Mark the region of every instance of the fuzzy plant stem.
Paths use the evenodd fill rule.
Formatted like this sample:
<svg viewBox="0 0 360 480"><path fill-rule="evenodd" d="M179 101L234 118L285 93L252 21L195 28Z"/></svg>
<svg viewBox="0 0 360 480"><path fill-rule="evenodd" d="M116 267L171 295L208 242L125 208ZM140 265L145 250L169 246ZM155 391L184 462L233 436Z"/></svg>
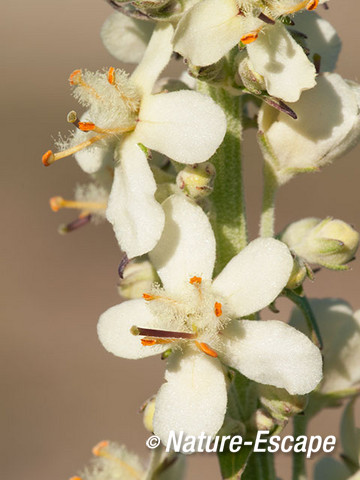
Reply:
<svg viewBox="0 0 360 480"><path fill-rule="evenodd" d="M222 108L226 116L227 124L227 129L224 141L210 160L216 169L216 175L213 192L210 197L211 203L211 213L210 218L215 234L217 246L217 262L215 268L215 274L219 273L229 261L247 245L247 231L243 182L241 150L242 132L242 102L240 97L234 97L221 88L213 87L202 81L197 81L197 88L199 92L209 96Z"/></svg>
<svg viewBox="0 0 360 480"><path fill-rule="evenodd" d="M292 480L307 480L305 463L306 457L306 452L293 452L292 476ZM306 415L298 415L294 417L293 424L293 434L294 438L295 438L301 435L306 435L307 425L308 420Z"/></svg>
<svg viewBox="0 0 360 480"><path fill-rule="evenodd" d="M271 167L264 161L263 174L263 197L262 210L260 224L260 237L274 237L275 219L275 198L278 187L277 181Z"/></svg>

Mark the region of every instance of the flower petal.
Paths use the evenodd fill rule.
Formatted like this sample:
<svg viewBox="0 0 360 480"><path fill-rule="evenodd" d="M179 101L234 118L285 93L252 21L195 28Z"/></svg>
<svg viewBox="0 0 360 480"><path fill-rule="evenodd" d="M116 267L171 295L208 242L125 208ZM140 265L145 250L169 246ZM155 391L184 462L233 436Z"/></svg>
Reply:
<svg viewBox="0 0 360 480"><path fill-rule="evenodd" d="M320 70L322 72L330 72L335 69L337 61L341 48L341 40L333 26L326 20L314 12L302 12L295 16L295 23L294 30L299 31L307 36L306 45L310 50L309 58L313 58L314 53L321 56Z"/></svg>
<svg viewBox="0 0 360 480"><path fill-rule="evenodd" d="M136 143L136 137L129 135L118 148L116 152L118 163L115 169L114 179L106 213L107 218L113 226L116 237L123 251L131 258L144 254L154 248L161 235L164 223L164 214L162 209L155 199L156 184L144 153Z"/></svg>
<svg viewBox="0 0 360 480"><path fill-rule="evenodd" d="M231 260L213 282L213 289L224 297L228 299L228 305L236 316L245 316L260 310L270 304L280 293L285 286L291 273L293 265L292 257L287 246L283 243L272 238L259 238L252 242L243 250Z"/></svg>
<svg viewBox="0 0 360 480"><path fill-rule="evenodd" d="M153 23L132 18L119 12L115 12L106 19L101 30L101 37L104 44L109 53L122 62L129 63L139 63L142 59L154 28Z"/></svg>
<svg viewBox="0 0 360 480"><path fill-rule="evenodd" d="M157 245L149 254L150 259L157 271L166 289L172 291L176 291L193 276L200 276L205 279L211 279L215 260L215 238L209 221L202 209L183 195L173 195L162 204L165 214L165 224L161 238Z"/></svg>
<svg viewBox="0 0 360 480"><path fill-rule="evenodd" d="M145 328L151 328L156 321L143 299L136 299L124 302L109 309L100 316L97 328L98 334L100 341L106 350L117 356L128 359L138 359L158 354L168 349L168 345L143 346L139 336L135 336L129 331L133 325Z"/></svg>
<svg viewBox="0 0 360 480"><path fill-rule="evenodd" d="M155 434L159 436L166 445L170 431L184 432L184 436L189 435L197 436L204 432L206 436L214 436L221 427L223 422L227 403L227 396L225 380L221 365L218 359L211 358L203 354L191 351L184 354L178 352L171 355L165 377L167 382L162 385L156 397L155 411L153 423Z"/></svg>
<svg viewBox="0 0 360 480"><path fill-rule="evenodd" d="M354 146L360 137L359 94L359 85L348 82L343 79L337 74L328 73L318 76L316 87L303 93L299 101L289 106L298 114L298 119L295 121L287 115L276 111L268 106L264 106L260 109L258 119L260 131L264 133L264 143L268 146L263 151L265 158L272 166L280 183L284 183L288 180L299 170L318 168L330 162Z"/></svg>
<svg viewBox="0 0 360 480"><path fill-rule="evenodd" d="M360 310L354 314L350 305L344 300L332 298L325 298L323 299L311 299L310 303L319 326L323 342L324 370L324 376L323 381L320 387L320 391L324 393L334 392L348 389L357 384L360 380L360 371L359 367L360 357ZM291 325L307 334L306 324L301 312L294 307L290 320Z"/></svg>
<svg viewBox="0 0 360 480"><path fill-rule="evenodd" d="M141 107L138 124L136 128L137 135L148 148L156 150L181 163L190 164L204 162L211 157L222 142L226 131L226 119L222 110L212 99L197 92L183 90L181 91L148 96L144 99Z"/></svg>
<svg viewBox="0 0 360 480"><path fill-rule="evenodd" d="M265 27L257 40L247 46L248 54L255 71L264 77L267 90L269 94L289 102L294 102L298 100L302 91L314 87L316 84L315 78L316 74L315 67L308 59L302 48L294 40L283 25L279 21L276 25Z"/></svg>
<svg viewBox="0 0 360 480"><path fill-rule="evenodd" d="M234 368L250 379L259 383L272 385L279 388L284 388L291 394L306 394L313 390L322 379L322 359L320 351L304 334L284 323L276 320L262 321L255 321L241 320L232 322L228 328L223 331L224 343L224 354L221 358L225 363Z"/></svg>
<svg viewBox="0 0 360 480"><path fill-rule="evenodd" d="M140 64L136 68L131 76L132 81L136 84L143 94L150 94L157 79L170 60L173 51L172 42L172 38L174 30L172 24L160 22L155 28Z"/></svg>
<svg viewBox="0 0 360 480"><path fill-rule="evenodd" d="M257 28L263 23L257 19L251 16L245 17L239 14L239 9L235 0L204 0L198 3L185 14L180 21L176 30L174 38L174 49L193 64L197 66L204 66L212 64L219 60L232 48L238 43L243 35Z"/></svg>

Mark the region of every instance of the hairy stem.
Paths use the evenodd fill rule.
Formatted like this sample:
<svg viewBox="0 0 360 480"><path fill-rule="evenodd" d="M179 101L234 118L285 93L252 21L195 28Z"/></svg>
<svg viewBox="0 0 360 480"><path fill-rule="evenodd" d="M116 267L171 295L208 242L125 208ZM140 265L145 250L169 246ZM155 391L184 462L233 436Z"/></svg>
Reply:
<svg viewBox="0 0 360 480"><path fill-rule="evenodd" d="M306 480L306 465L305 467L306 452L293 452L293 466L292 480ZM294 417L293 424L293 434L294 438L295 438L301 435L306 435L307 425L307 415L298 415Z"/></svg>
<svg viewBox="0 0 360 480"><path fill-rule="evenodd" d="M264 162L263 173L263 196L262 211L260 223L260 233L259 231L261 237L274 237L275 217L275 198L278 187L277 181L272 169L267 162Z"/></svg>
<svg viewBox="0 0 360 480"><path fill-rule="evenodd" d="M210 160L216 168L216 175L213 193L210 198L211 202L211 220L217 243L217 262L215 268L215 274L219 273L229 261L247 245L247 231L242 168L241 151L242 129L242 106L240 97L234 97L221 88L212 87L204 82L198 81L197 86L198 91L212 97L215 102L223 109L227 120L227 131L223 142L214 155Z"/></svg>

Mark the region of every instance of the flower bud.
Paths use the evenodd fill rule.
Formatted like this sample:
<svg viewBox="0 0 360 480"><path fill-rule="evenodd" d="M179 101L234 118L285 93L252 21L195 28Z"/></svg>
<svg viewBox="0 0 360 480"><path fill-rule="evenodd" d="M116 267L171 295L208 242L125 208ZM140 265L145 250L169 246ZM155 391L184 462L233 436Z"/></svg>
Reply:
<svg viewBox="0 0 360 480"><path fill-rule="evenodd" d="M155 411L155 407L156 397L154 396L149 399L143 409L143 423L145 427L149 432L153 432L153 420Z"/></svg>
<svg viewBox="0 0 360 480"><path fill-rule="evenodd" d="M312 218L303 219L288 226L281 235L281 240L288 245L291 250L308 262L318 264L331 269L345 269L344 265L353 259L359 244L359 233L353 229L350 225L340 220L329 218L323 220Z"/></svg>
<svg viewBox="0 0 360 480"><path fill-rule="evenodd" d="M257 409L254 413L250 421L251 424L253 428L252 429L256 431L262 430L263 431L272 431L276 424L276 422L272 416L267 412L263 409Z"/></svg>
<svg viewBox="0 0 360 480"><path fill-rule="evenodd" d="M290 276L287 284L286 287L287 288L291 290L298 288L304 281L307 275L307 269L305 264L303 260L299 257L295 256L294 260L293 269Z"/></svg>
<svg viewBox="0 0 360 480"><path fill-rule="evenodd" d="M277 388L270 385L258 384L260 402L263 406L275 420L283 422L288 420L289 418L302 412L305 408L307 404L307 395L291 395L284 389Z"/></svg>
<svg viewBox="0 0 360 480"><path fill-rule="evenodd" d="M194 199L205 197L212 193L213 189L213 185L216 173L215 168L210 162L203 162L205 163L191 165L187 166L177 175L176 182L179 188L188 196Z"/></svg>
<svg viewBox="0 0 360 480"><path fill-rule="evenodd" d="M221 84L225 82L226 76L225 60L224 58L213 64L206 66L197 66L192 64L188 61L188 71L190 75L198 80L204 81L210 83Z"/></svg>
<svg viewBox="0 0 360 480"><path fill-rule="evenodd" d="M240 60L238 68L238 74L243 84L250 92L258 95L265 91L266 91L266 87L264 77L256 72L247 54L242 52L239 56Z"/></svg>
<svg viewBox="0 0 360 480"><path fill-rule="evenodd" d="M176 0L136 0L132 2L135 8L149 17L156 19L165 18L169 17L175 12L176 8L180 6Z"/></svg>
<svg viewBox="0 0 360 480"><path fill-rule="evenodd" d="M342 79L338 74L327 73L317 77L317 85L313 88L302 93L300 98L296 103L287 103L297 116L297 120L264 104L260 110L258 118L259 130L259 142L266 162L270 165L279 184L284 184L296 174L304 172L313 172L337 159L353 147L358 141L360 137L360 123L359 106L360 102L359 85Z"/></svg>
<svg viewBox="0 0 360 480"><path fill-rule="evenodd" d="M149 261L139 261L131 260L126 266L123 272L123 277L118 285L118 291L120 296L128 299L141 298L143 293L150 290L153 284L157 279L156 273L152 265Z"/></svg>

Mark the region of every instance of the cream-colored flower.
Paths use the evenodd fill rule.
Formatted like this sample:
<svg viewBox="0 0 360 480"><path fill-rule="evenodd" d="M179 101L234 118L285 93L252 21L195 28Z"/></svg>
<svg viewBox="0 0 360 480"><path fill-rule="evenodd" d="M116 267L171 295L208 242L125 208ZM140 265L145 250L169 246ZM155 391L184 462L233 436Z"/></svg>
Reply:
<svg viewBox="0 0 360 480"><path fill-rule="evenodd" d="M114 177L106 214L114 229L117 240L129 258L141 255L152 249L160 238L164 222L164 216L161 206L155 199L156 185L143 145L159 152L178 162L187 164L200 163L211 157L221 143L226 132L226 121L224 113L210 98L195 92L186 90L155 95L151 93L156 80L171 57L173 28L170 24L161 24L156 27L143 59L130 78L122 71L111 68L107 73L74 71L69 80L75 87L74 96L88 108L84 119L78 120L73 111L71 120L78 128L67 150L55 154L49 150L43 157L43 164L48 165L63 157L76 153L78 162L89 173L95 173L108 166L108 155L114 156L115 164Z"/></svg>
<svg viewBox="0 0 360 480"><path fill-rule="evenodd" d="M283 323L275 320L263 321L237 320L265 307L275 299L286 285L292 269L292 258L286 246L277 240L270 238L255 240L231 260L219 275L211 281L215 259L215 238L208 219L202 209L183 196L174 195L163 203L166 219L161 239L149 256L161 279L163 287L155 285L151 291L144 293L143 299L128 301L111 308L100 317L98 331L100 340L107 350L120 357L133 359L151 356L172 349L165 376L166 382L157 393L154 420L154 431L165 444L170 430L181 430L188 434L197 435L204 431L207 435L215 435L223 423L227 401L226 387L222 363L235 368L254 381L287 389L291 393L305 394L315 388L321 378L322 362L320 352L303 334Z"/></svg>

